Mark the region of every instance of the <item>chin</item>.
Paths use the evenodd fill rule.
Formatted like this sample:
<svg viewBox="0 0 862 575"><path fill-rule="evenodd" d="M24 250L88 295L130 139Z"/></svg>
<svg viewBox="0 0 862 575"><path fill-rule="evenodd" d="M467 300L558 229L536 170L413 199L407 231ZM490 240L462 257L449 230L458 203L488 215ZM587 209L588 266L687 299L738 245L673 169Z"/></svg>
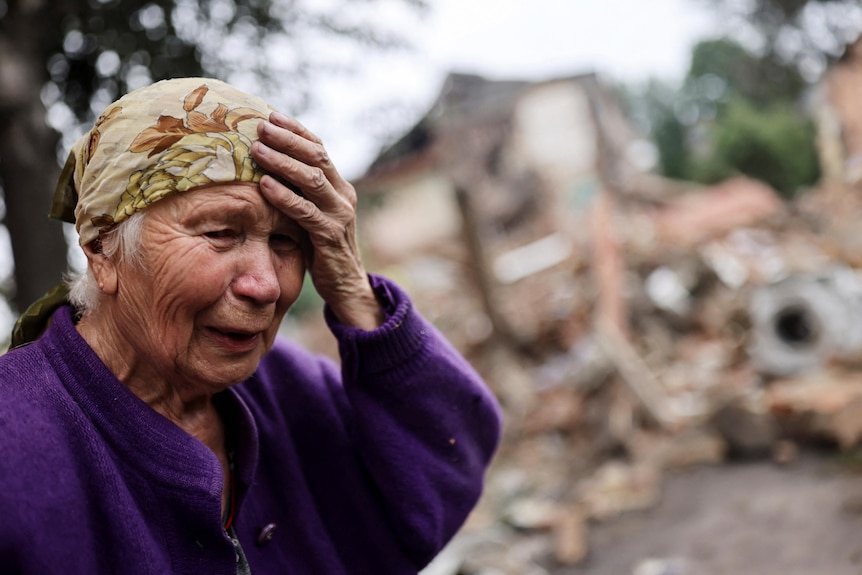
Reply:
<svg viewBox="0 0 862 575"><path fill-rule="evenodd" d="M239 366L235 369L226 368L219 374L224 383L228 386L234 385L247 379L253 375L259 364L259 360L257 360L252 367L243 366Z"/></svg>
<svg viewBox="0 0 862 575"><path fill-rule="evenodd" d="M239 360L227 361L223 358L214 358L195 368L191 366L193 375L191 378L203 383L210 387L221 388L226 388L246 380L257 370L262 354L255 354L253 358L244 358Z"/></svg>

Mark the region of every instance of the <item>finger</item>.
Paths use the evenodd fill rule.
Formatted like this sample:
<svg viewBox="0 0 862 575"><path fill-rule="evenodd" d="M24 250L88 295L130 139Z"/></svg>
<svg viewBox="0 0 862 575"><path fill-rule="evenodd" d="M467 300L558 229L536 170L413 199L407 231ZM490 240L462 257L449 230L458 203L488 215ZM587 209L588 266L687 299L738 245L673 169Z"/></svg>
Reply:
<svg viewBox="0 0 862 575"><path fill-rule="evenodd" d="M260 179L260 189L267 201L277 209L296 222L312 236L320 227L322 220L322 212L316 204L293 191L270 175L266 174Z"/></svg>
<svg viewBox="0 0 862 575"><path fill-rule="evenodd" d="M315 201L330 202L337 201L337 192L328 179L325 173L321 168L309 165L289 155L278 151L259 141L252 144L252 155L255 161L266 171L298 187L301 192Z"/></svg>
<svg viewBox="0 0 862 575"><path fill-rule="evenodd" d="M258 127L259 139L269 146L285 153L308 165L321 168L330 179L340 178L337 171L320 139L294 119L278 114L273 114L272 118L277 119L278 123L272 122L259 122Z"/></svg>
<svg viewBox="0 0 862 575"><path fill-rule="evenodd" d="M317 144L322 145L322 140L312 132L306 128L303 124L294 118L278 112L273 112L269 117L270 122L278 126L286 129L308 140Z"/></svg>
<svg viewBox="0 0 862 575"><path fill-rule="evenodd" d="M307 139L296 133L268 122L259 122L258 127L258 134L261 141L273 148L289 155L300 161L313 166L324 167L331 164L329 157L322 145Z"/></svg>

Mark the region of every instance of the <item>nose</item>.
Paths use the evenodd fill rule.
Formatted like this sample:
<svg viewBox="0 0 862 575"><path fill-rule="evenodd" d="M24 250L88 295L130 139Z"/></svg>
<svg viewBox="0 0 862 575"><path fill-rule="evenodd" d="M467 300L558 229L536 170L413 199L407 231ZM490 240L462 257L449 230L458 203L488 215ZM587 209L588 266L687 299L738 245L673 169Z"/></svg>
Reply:
<svg viewBox="0 0 862 575"><path fill-rule="evenodd" d="M250 246L241 257L239 265L239 272L233 282L233 291L239 297L260 304L269 304L274 303L279 299L281 291L272 253L266 245Z"/></svg>

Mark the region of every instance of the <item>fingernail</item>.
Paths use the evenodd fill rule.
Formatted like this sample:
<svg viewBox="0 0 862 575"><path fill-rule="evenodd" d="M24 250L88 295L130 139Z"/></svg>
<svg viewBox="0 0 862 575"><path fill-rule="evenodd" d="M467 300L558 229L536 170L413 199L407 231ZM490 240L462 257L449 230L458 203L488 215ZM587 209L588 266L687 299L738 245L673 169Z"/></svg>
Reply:
<svg viewBox="0 0 862 575"><path fill-rule="evenodd" d="M281 124L286 124L290 122L289 117L280 112L273 112L271 116L271 120L276 123Z"/></svg>
<svg viewBox="0 0 862 575"><path fill-rule="evenodd" d="M264 174L261 178L259 182L261 189L271 189L274 183L274 179L268 174Z"/></svg>
<svg viewBox="0 0 862 575"><path fill-rule="evenodd" d="M264 144L259 141L253 142L253 151L260 155L266 155L270 152L270 148Z"/></svg>

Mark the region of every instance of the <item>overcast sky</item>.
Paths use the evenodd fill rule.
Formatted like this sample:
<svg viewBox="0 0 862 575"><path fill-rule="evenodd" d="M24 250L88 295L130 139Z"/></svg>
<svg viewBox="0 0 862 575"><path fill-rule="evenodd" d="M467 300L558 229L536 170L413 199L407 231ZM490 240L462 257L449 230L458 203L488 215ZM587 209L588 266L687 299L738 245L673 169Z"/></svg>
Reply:
<svg viewBox="0 0 862 575"><path fill-rule="evenodd" d="M368 55L355 76L329 82L318 99L316 108L301 119L322 138L346 177L359 176L377 151L382 134L394 126L409 124L425 111L439 90L445 76L449 71L470 72L496 78L543 79L591 71L616 80L636 82L652 77L679 80L686 72L691 46L716 32L716 20L703 0L430 0L433 8L422 18L391 10L380 15L411 31L414 51L402 54Z"/></svg>

